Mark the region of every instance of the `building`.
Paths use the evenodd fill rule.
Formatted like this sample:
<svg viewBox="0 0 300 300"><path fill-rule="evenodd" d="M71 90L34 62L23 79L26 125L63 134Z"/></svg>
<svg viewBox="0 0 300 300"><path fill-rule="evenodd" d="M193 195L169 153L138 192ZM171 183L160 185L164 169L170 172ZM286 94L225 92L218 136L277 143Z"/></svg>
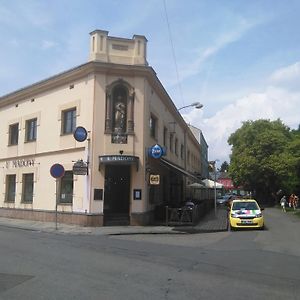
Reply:
<svg viewBox="0 0 300 300"><path fill-rule="evenodd" d="M57 215L59 222L78 224L86 226L100 226L114 223L135 225L150 224L155 218L155 212L165 205L177 205L185 200L186 177L191 182L197 181L195 174L200 173L200 146L157 77L155 71L149 66L146 58L147 40L144 36L136 35L131 39L113 37L109 36L107 31L97 30L90 33L90 53L88 62L74 68L13 92L0 98L0 110L1 118L0 131L3 141L0 146L0 216L48 221L53 221ZM79 128L75 139L74 130Z"/></svg>
<svg viewBox="0 0 300 300"><path fill-rule="evenodd" d="M198 128L190 124L188 126L196 138L198 142L200 145L200 167L201 173L198 175L200 175L201 179L205 179L209 178L208 156L208 145L202 132L201 129Z"/></svg>

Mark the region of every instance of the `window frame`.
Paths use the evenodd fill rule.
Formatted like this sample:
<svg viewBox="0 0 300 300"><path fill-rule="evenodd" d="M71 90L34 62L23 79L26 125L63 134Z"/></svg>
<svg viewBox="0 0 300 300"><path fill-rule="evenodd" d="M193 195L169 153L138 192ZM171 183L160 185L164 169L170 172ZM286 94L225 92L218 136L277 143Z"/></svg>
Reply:
<svg viewBox="0 0 300 300"><path fill-rule="evenodd" d="M34 118L26 120L25 127L25 142L35 142L37 138L37 118ZM32 125L33 123L33 127Z"/></svg>
<svg viewBox="0 0 300 300"><path fill-rule="evenodd" d="M24 173L22 176L22 191L21 202L24 203L31 203L33 202L34 188L34 173ZM30 194L30 198L28 201L26 195ZM31 192L27 192L28 187ZM28 182L30 185L29 187L27 184ZM28 178L32 179L28 181Z"/></svg>
<svg viewBox="0 0 300 300"><path fill-rule="evenodd" d="M175 137L175 142L174 147L175 155L178 156L178 138Z"/></svg>
<svg viewBox="0 0 300 300"><path fill-rule="evenodd" d="M169 142L170 152L173 152L174 136L174 133L170 133L169 140Z"/></svg>
<svg viewBox="0 0 300 300"><path fill-rule="evenodd" d="M67 171L65 171L64 176L60 178L59 183L58 203L59 204L68 204L72 205L73 204L74 184L74 175L73 171L69 170ZM65 191L68 183L71 183L71 189L69 193L62 192Z"/></svg>
<svg viewBox="0 0 300 300"><path fill-rule="evenodd" d="M7 174L6 177L6 182L5 180L6 185L5 192L5 202L10 203L15 203L16 197L16 187L17 179L16 174ZM11 194L11 190L10 192L12 185L10 184L13 184L13 190ZM10 197L12 193L13 195L13 197L11 199ZM14 178L14 180L10 180L13 178Z"/></svg>
<svg viewBox="0 0 300 300"><path fill-rule="evenodd" d="M166 148L167 144L167 139L168 131L167 127L164 127L163 136L163 144Z"/></svg>
<svg viewBox="0 0 300 300"><path fill-rule="evenodd" d="M18 145L19 141L19 122L15 122L17 123L10 124L9 127L9 134L8 145L11 146Z"/></svg>
<svg viewBox="0 0 300 300"><path fill-rule="evenodd" d="M61 111L61 135L64 135L73 134L74 130L76 129L77 113L77 109L76 107L72 107ZM68 117L68 114L72 114L71 117ZM70 124L67 123L70 122Z"/></svg>
<svg viewBox="0 0 300 300"><path fill-rule="evenodd" d="M156 117L152 114L151 113L149 121L150 135L152 138L157 139L157 125L158 121L157 117Z"/></svg>

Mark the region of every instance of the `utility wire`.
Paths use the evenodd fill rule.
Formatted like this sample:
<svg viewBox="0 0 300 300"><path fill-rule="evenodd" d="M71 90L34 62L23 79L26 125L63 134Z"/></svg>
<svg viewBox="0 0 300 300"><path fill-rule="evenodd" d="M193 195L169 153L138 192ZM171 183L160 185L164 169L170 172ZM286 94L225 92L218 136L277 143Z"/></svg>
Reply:
<svg viewBox="0 0 300 300"><path fill-rule="evenodd" d="M176 58L174 46L172 38L170 23L168 17L167 11L166 0L163 0L165 13L168 30L169 37L172 51L172 53L174 61L176 73L177 78L177 82L180 95L183 105L185 105L183 95L182 89L179 77L178 67Z"/></svg>

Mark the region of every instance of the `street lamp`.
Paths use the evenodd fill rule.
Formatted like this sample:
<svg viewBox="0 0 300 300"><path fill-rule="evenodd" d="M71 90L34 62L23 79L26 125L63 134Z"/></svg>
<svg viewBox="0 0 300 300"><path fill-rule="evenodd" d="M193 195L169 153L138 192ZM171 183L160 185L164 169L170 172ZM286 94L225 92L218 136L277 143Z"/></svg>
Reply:
<svg viewBox="0 0 300 300"><path fill-rule="evenodd" d="M203 106L204 105L199 102L194 102L194 103L184 106L176 110L178 110L178 111L188 107L195 107L197 109L201 109Z"/></svg>
<svg viewBox="0 0 300 300"><path fill-rule="evenodd" d="M186 159L187 151L187 142L186 133L186 129L184 129L184 170L188 169L187 168L187 157ZM195 102L190 104L177 109L178 112L184 108L193 107L197 109L201 109L203 106L204 105L199 102ZM184 177L184 199L186 195L186 177Z"/></svg>
<svg viewBox="0 0 300 300"><path fill-rule="evenodd" d="M217 198L216 185L216 173L217 175L216 168L216 162L220 160L217 159L213 161L209 161L210 168L211 167L213 168L214 176L214 211L216 217L216 206L217 208L216 202Z"/></svg>

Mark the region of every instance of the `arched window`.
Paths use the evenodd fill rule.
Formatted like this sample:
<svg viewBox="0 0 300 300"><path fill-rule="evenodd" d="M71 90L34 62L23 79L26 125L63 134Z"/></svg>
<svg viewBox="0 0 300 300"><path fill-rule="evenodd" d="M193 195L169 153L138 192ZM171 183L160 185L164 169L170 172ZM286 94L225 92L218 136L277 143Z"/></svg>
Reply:
<svg viewBox="0 0 300 300"><path fill-rule="evenodd" d="M111 134L112 138L112 143L127 143L127 134L134 134L134 122L133 118L134 114L133 112L134 106L134 90L128 83L121 79L118 80L107 87L106 92L106 110L105 129L105 133Z"/></svg>

